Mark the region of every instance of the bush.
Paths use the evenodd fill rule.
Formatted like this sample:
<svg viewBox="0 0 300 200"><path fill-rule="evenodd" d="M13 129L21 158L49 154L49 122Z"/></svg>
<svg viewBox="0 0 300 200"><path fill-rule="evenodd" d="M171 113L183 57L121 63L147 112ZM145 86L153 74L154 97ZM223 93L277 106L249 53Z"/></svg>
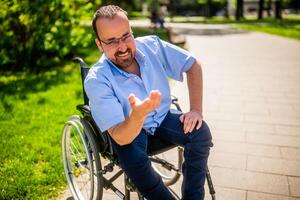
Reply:
<svg viewBox="0 0 300 200"><path fill-rule="evenodd" d="M76 49L86 46L93 41L92 31L82 27L87 18L90 20L96 7L95 4L101 5L101 1L93 1L93 4L88 1L80 0L73 1L65 0L56 0L48 1L38 0L34 1L26 0L18 0L14 1L6 0L1 1L0 20L0 48L0 70L7 70L11 71L22 70L40 70L52 66L64 58L72 57Z"/></svg>

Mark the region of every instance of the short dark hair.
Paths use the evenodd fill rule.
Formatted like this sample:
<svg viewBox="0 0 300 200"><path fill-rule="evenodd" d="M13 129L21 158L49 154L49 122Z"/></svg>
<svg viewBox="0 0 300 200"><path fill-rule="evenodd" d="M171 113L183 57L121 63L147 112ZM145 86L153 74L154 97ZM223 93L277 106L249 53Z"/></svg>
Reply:
<svg viewBox="0 0 300 200"><path fill-rule="evenodd" d="M118 12L122 12L123 13L127 16L128 15L126 11L125 11L121 8L119 6L113 5L107 5L99 8L95 13L93 17L92 26L97 38L100 39L97 31L96 22L99 18L113 18Z"/></svg>

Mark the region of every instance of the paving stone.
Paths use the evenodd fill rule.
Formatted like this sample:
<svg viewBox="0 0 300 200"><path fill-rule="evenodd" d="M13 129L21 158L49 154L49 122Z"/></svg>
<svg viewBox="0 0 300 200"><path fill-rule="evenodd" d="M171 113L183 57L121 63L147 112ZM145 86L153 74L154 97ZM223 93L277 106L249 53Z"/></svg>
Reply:
<svg viewBox="0 0 300 200"><path fill-rule="evenodd" d="M275 128L276 133L280 135L287 135L296 136L300 136L300 126L288 126L276 125Z"/></svg>
<svg viewBox="0 0 300 200"><path fill-rule="evenodd" d="M296 197L300 197L300 177L288 177L289 186L290 186L291 195Z"/></svg>
<svg viewBox="0 0 300 200"><path fill-rule="evenodd" d="M211 155L210 153L209 162L211 166L213 166L226 167L234 169L246 169L246 164L247 156L245 155L241 155L225 153L219 153L212 151Z"/></svg>
<svg viewBox="0 0 300 200"><path fill-rule="evenodd" d="M247 151L247 155L252 155L268 157L272 157L279 158L280 156L280 150L278 146L270 146L262 145L252 144L248 144L246 145Z"/></svg>
<svg viewBox="0 0 300 200"><path fill-rule="evenodd" d="M213 151L218 152L228 153L239 154L252 155L270 157L274 157L279 158L281 157L280 150L278 146L268 146L256 144L251 144L240 142L234 142L219 140L214 140L214 146L212 149Z"/></svg>
<svg viewBox="0 0 300 200"><path fill-rule="evenodd" d="M254 156L248 156L247 165L247 170L256 171L260 172L273 173L283 175L300 176L300 161L288 160L281 159L275 158L270 158Z"/></svg>
<svg viewBox="0 0 300 200"><path fill-rule="evenodd" d="M244 133L246 129L245 123L241 122L224 121L222 120L211 120L213 121L208 121L211 127L211 129L216 130L229 131L242 132Z"/></svg>
<svg viewBox="0 0 300 200"><path fill-rule="evenodd" d="M246 141L249 143L260 144L271 145L275 145L287 147L299 147L300 145L300 137L285 136L269 134L262 134L250 133L246 133Z"/></svg>
<svg viewBox="0 0 300 200"><path fill-rule="evenodd" d="M289 116L285 117L277 116L271 116L271 119L273 124L286 125L295 126L299 126L300 122L300 118L299 116L295 117L291 117Z"/></svg>
<svg viewBox="0 0 300 200"><path fill-rule="evenodd" d="M222 113L221 112L218 112L214 113L206 113L206 118L210 120L218 120L231 121L235 121L240 122L238 121L243 121L244 116L243 114L231 113L226 112Z"/></svg>
<svg viewBox="0 0 300 200"><path fill-rule="evenodd" d="M300 117L299 113L296 112L293 108L292 104L287 104L287 102L284 104L269 104L268 106L270 113L270 115L284 117L291 117L295 118Z"/></svg>
<svg viewBox="0 0 300 200"><path fill-rule="evenodd" d="M274 124L287 125L296 126L300 124L300 118L288 117L282 117L275 115L277 116L261 115L255 115L245 114L244 118L246 122L254 122L261 123Z"/></svg>
<svg viewBox="0 0 300 200"><path fill-rule="evenodd" d="M287 197L289 196L276 195L263 193L253 192L251 191L247 191L247 200L299 200L299 198Z"/></svg>
<svg viewBox="0 0 300 200"><path fill-rule="evenodd" d="M231 113L237 116L241 116L243 113L244 103L240 102L223 102L223 100L220 106L219 104L219 107L218 112L225 113Z"/></svg>
<svg viewBox="0 0 300 200"><path fill-rule="evenodd" d="M245 142L246 138L246 134L242 132L229 131L213 130L212 129L212 134L213 140L219 140L230 141L241 142Z"/></svg>
<svg viewBox="0 0 300 200"><path fill-rule="evenodd" d="M280 147L282 157L285 159L289 159L300 160L300 148L292 148L284 147Z"/></svg>
<svg viewBox="0 0 300 200"><path fill-rule="evenodd" d="M246 200L246 191L244 190L240 190L228 188L220 187L215 187L216 195L216 199L225 200ZM212 199L210 194L207 192L206 191L205 199L206 200L210 200ZM205 190L207 191L209 190Z"/></svg>
<svg viewBox="0 0 300 200"><path fill-rule="evenodd" d="M247 114L264 115L268 115L270 114L267 104L263 103L259 102L261 103L246 102L246 104L244 108L243 113Z"/></svg>
<svg viewBox="0 0 300 200"><path fill-rule="evenodd" d="M294 104L293 103L293 107L296 111L298 114L300 111L300 103L299 102Z"/></svg>
<svg viewBox="0 0 300 200"><path fill-rule="evenodd" d="M218 177L214 179L214 181L216 186L228 187L231 188L245 190L250 190L260 192L264 192L273 194L284 195L288 195L289 193L287 178L286 176L262 173L246 171L244 170L215 167L210 167L210 172L211 170L212 177Z"/></svg>
<svg viewBox="0 0 300 200"><path fill-rule="evenodd" d="M246 132L263 133L267 133L274 134L275 132L275 126L271 124L255 123L246 123Z"/></svg>
<svg viewBox="0 0 300 200"><path fill-rule="evenodd" d="M245 114L245 117L244 115L245 122L260 123L272 124L273 122L270 116L268 115L263 115L249 114Z"/></svg>

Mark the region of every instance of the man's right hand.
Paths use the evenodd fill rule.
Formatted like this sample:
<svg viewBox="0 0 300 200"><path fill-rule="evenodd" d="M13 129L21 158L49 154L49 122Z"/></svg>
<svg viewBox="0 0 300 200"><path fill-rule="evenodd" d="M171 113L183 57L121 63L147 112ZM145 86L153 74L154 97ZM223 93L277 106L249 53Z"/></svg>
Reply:
<svg viewBox="0 0 300 200"><path fill-rule="evenodd" d="M116 142L120 145L124 145L129 144L135 139L140 132L143 126L144 121L148 113L153 111L160 104L161 96L160 92L157 90L153 90L152 92L151 90L149 97L142 101L133 95L134 94L129 95L128 100L130 104L131 108L131 112L126 120L108 129L108 131L111 136L114 140Z"/></svg>
<svg viewBox="0 0 300 200"><path fill-rule="evenodd" d="M130 103L132 115L133 115L142 119L146 118L147 114L152 111L159 106L161 99L161 93L157 90L152 90L147 98L142 101L138 98L133 95L135 94L130 94L128 98L129 103Z"/></svg>

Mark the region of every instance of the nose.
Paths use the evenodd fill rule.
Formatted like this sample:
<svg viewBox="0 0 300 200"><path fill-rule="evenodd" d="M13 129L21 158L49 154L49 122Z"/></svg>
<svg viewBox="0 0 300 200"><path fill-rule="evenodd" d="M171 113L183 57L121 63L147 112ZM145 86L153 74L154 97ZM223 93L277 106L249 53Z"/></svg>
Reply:
<svg viewBox="0 0 300 200"><path fill-rule="evenodd" d="M126 43L121 40L119 40L119 44L118 49L119 51L124 52L127 50L127 46Z"/></svg>

